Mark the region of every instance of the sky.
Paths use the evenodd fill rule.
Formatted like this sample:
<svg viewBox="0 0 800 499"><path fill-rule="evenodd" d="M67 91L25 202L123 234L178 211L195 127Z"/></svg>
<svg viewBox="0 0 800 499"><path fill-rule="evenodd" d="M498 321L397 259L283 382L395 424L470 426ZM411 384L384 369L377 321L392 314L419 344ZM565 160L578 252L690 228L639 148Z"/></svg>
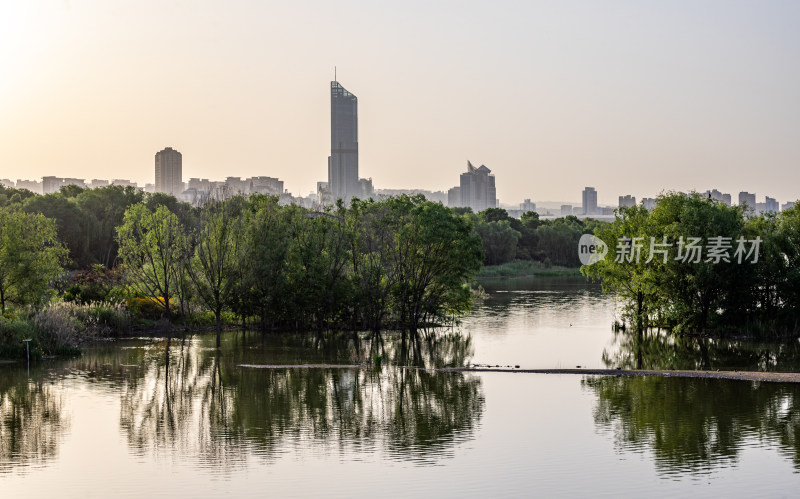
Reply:
<svg viewBox="0 0 800 499"><path fill-rule="evenodd" d="M628 1L350 1L90 1L0 0L0 178L38 179L45 175L154 182L154 154L168 145L183 153L183 177L271 176L280 178L293 195L307 195L326 176L330 142L329 84L337 67L338 81L359 98L360 177L371 177L376 188L416 188L444 190L456 185L469 160L494 171L500 203L515 204L525 199L579 202L584 186L595 186L600 204L615 204L619 195L651 197L665 190L698 191L714 188L737 195L740 190L775 197L782 203L800 196L800 2L713 0L654 2Z"/></svg>

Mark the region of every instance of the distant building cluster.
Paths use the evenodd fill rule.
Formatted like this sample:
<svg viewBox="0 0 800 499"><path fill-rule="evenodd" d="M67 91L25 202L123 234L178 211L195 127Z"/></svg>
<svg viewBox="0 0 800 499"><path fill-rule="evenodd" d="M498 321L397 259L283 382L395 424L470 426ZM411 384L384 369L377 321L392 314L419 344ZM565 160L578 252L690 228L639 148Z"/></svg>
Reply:
<svg viewBox="0 0 800 499"><path fill-rule="evenodd" d="M764 202L757 202L755 193L745 191L738 193L738 205L744 208L746 214L757 215L765 213L776 213L782 210L787 210L793 206L793 202L784 203L783 206L774 198L765 195ZM723 193L715 188L711 190L707 190L700 195L717 201L727 206L732 206L732 196L728 193ZM628 207L636 205L636 198L629 195L619 197L619 207ZM654 198L642 198L641 204L645 208L649 210L655 207L657 200Z"/></svg>
<svg viewBox="0 0 800 499"><path fill-rule="evenodd" d="M228 177L223 181L216 181L200 178L190 178L185 188L178 197L182 200L194 205L201 205L210 199L226 199L236 195L262 194L280 196L285 196L283 181L272 177L258 176L243 179L239 177Z"/></svg>
<svg viewBox="0 0 800 499"><path fill-rule="evenodd" d="M140 187L134 182L124 179L115 179L111 180L93 179L89 181L85 179L75 178L68 178L49 176L44 176L41 181L35 180L26 180L20 179L15 182L9 179L0 179L0 184L6 187L20 189L25 189L37 194L51 194L57 192L64 186L73 185L83 188L96 188L107 187L113 185L126 187L130 186L136 189L148 192L154 192L154 185L150 184Z"/></svg>
<svg viewBox="0 0 800 499"><path fill-rule="evenodd" d="M448 197L448 193L441 191L433 191L422 189L374 189L374 197L378 199L385 199L393 196L406 195L412 196L422 194L428 201L440 203L444 205L449 205Z"/></svg>

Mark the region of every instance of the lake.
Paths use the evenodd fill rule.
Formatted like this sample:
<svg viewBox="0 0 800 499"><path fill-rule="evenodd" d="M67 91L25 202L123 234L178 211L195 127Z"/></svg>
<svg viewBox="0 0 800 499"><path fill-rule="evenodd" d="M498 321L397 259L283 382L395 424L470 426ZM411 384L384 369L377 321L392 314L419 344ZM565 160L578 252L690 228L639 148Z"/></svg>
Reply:
<svg viewBox="0 0 800 499"><path fill-rule="evenodd" d="M0 489L5 497L261 497L266 496L395 497L594 496L789 497L800 483L800 385L697 379L497 373L434 372L423 368L485 364L526 368L634 368L800 370L798 345L670 337L654 333L641 338L613 330L616 304L597 287L572 279L520 279L487 282L488 298L456 327L423 334L418 341L404 341L396 332L373 338L345 333L324 335L225 333L221 351L215 350L213 334L174 338L168 351L165 339L145 337L109 342L88 348L80 358L43 361L27 369L23 363L0 364ZM332 368L276 367L278 365L334 364L360 367Z"/></svg>

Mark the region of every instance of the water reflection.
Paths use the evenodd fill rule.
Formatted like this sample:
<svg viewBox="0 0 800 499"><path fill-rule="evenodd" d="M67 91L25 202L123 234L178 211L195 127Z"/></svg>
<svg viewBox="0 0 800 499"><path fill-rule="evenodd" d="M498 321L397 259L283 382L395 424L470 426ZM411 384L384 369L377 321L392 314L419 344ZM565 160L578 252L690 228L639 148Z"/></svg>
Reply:
<svg viewBox="0 0 800 499"><path fill-rule="evenodd" d="M600 377L587 377L582 385L595 394L598 400L592 415L598 428L613 435L616 445L627 451L652 450L657 471L669 475L688 473L708 473L716 469L734 465L745 447L775 447L793 462L796 471L800 471L800 387L793 384L736 382L723 380L612 376Z"/></svg>
<svg viewBox="0 0 800 499"><path fill-rule="evenodd" d="M62 413L62 400L57 388L42 380L29 381L25 370L5 367L0 378L0 475L10 472L18 467L23 468L32 465L42 465L56 457L61 433L67 426L67 419Z"/></svg>
<svg viewBox="0 0 800 499"><path fill-rule="evenodd" d="M472 355L471 339L454 333L428 331L415 340L390 333L377 338L342 335L263 335L255 333L227 335L221 351L214 348L214 336L198 336L175 340L170 347L161 339L140 339L95 346L78 358L55 361L33 372L29 382L24 369L9 366L0 381L0 473L42 463L55 455L65 424L62 397L69 398L69 387L88 388L92 394L119 397L119 422L121 434L130 451L139 457L169 455L222 471L233 470L254 456L268 462L302 447L354 456L375 451L394 459L435 462L452 453L456 443L472 438L485 404L479 377L457 373L439 374L397 366L462 366ZM362 364L362 368L336 369L256 369L243 364Z"/></svg>
<svg viewBox="0 0 800 499"><path fill-rule="evenodd" d="M121 382L120 425L130 447L137 455L166 451L223 469L236 467L253 454L269 461L300 447L315 446L351 455L367 451L386 451L391 458L430 462L446 457L456 443L471 438L484 407L479 378L458 373L434 374L421 370L390 367L351 369L309 369L303 368L263 369L241 366L245 364L292 364L297 356L328 362L355 361L379 354L395 363L411 362L416 365L452 365L469 356L469 340L453 334L423 336L419 341L389 337L378 343L371 341L359 342L348 336L325 339L301 336L265 337L255 334L232 336L221 353L212 348L212 338L200 337L173 346L169 352L152 347L139 368L130 371L125 379L117 375L111 362L111 382Z"/></svg>
<svg viewBox="0 0 800 499"><path fill-rule="evenodd" d="M650 331L641 335L628 331L619 331L614 333L614 348L604 350L602 356L603 364L608 367L620 367L628 369L731 370L795 372L800 370L800 345L797 341L786 343L763 343L748 341L674 336L661 331Z"/></svg>

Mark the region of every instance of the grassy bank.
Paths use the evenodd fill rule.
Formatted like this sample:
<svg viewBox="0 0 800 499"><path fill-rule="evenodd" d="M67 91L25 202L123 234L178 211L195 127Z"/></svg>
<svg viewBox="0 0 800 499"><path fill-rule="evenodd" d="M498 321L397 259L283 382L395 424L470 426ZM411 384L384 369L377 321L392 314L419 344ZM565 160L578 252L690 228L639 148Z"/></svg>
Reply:
<svg viewBox="0 0 800 499"><path fill-rule="evenodd" d="M486 279L497 279L532 276L553 277L581 277L580 269L576 267L548 266L540 262L532 261L514 261L499 265L482 267L476 277L477 280Z"/></svg>

